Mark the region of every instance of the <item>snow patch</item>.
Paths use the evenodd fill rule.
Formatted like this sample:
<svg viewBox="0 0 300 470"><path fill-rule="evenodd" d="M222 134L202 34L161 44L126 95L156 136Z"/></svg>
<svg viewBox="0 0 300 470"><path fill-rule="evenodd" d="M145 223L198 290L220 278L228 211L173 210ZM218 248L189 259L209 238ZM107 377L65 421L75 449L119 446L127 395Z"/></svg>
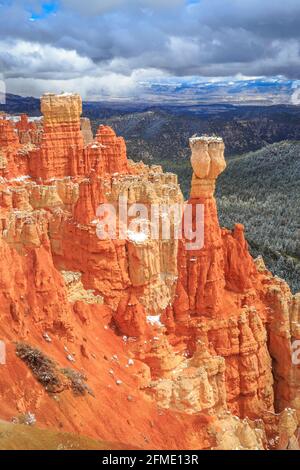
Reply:
<svg viewBox="0 0 300 470"><path fill-rule="evenodd" d="M196 135L189 139L189 140L191 144L195 144L196 142L215 143L219 143L223 142L223 139L221 137L204 135L200 136L199 136Z"/></svg>
<svg viewBox="0 0 300 470"><path fill-rule="evenodd" d="M8 180L11 182L22 182L26 180L32 178L28 175L24 175Z"/></svg>
<svg viewBox="0 0 300 470"><path fill-rule="evenodd" d="M148 323L152 324L150 325L165 326L161 323L160 319L160 315L154 315L156 316L148 315L147 318Z"/></svg>
<svg viewBox="0 0 300 470"><path fill-rule="evenodd" d="M148 240L148 236L147 233L140 231L142 232L137 232L130 230L128 230L127 233L128 239L136 243L143 243L147 241Z"/></svg>

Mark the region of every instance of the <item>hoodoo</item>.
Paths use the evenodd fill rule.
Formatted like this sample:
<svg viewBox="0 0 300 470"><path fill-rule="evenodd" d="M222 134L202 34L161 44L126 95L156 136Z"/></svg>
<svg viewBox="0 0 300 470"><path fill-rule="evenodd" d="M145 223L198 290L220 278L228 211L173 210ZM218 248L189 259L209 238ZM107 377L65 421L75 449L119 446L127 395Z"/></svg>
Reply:
<svg viewBox="0 0 300 470"><path fill-rule="evenodd" d="M226 166L223 140L217 137L195 136L190 139L193 174L190 197L185 206L176 175L162 172L161 167L144 165L127 159L125 141L107 126L100 126L94 139L88 119L81 119L82 105L80 96L69 94L56 95L48 94L41 98L42 120L32 125L24 115L18 121L0 116L0 338L6 348L6 364L0 364L0 419L11 421L33 414L38 428L52 428L121 444L124 448L189 449L273 449L298 448L297 433L300 420L300 367L293 360L294 344L300 337L300 295L293 296L287 284L267 271L262 260L253 260L249 253L243 226L237 223L232 230L220 228L214 194L217 178ZM170 238L148 236L129 226L124 237L100 239L97 233L99 207L109 203L116 209L121 195L130 205L141 204L149 211L153 205L163 208L159 218L166 219L169 207L177 205L183 209L182 237L176 238L172 216Z"/></svg>

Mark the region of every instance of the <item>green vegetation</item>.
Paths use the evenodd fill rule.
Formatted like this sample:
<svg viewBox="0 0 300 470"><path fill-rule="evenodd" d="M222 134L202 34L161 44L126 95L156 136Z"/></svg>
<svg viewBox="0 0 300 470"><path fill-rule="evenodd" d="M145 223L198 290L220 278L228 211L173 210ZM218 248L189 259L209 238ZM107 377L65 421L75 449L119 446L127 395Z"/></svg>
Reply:
<svg viewBox="0 0 300 470"><path fill-rule="evenodd" d="M251 247L254 257L261 253L267 265L272 272L287 281L295 292L300 291L300 146L300 142L284 142L267 146L259 151L228 159L228 165L226 170L219 178L217 188L217 196L220 221L223 226L231 227L237 222L244 223L246 230L246 235Z"/></svg>

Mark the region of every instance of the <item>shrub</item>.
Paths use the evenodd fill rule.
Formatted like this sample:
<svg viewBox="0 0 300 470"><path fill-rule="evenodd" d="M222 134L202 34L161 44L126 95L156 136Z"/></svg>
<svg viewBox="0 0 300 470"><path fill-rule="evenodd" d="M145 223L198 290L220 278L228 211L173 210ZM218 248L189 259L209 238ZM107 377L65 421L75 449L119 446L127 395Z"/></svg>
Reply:
<svg viewBox="0 0 300 470"><path fill-rule="evenodd" d="M65 378L67 378L71 389L76 396L82 396L87 393L94 396L93 392L90 387L86 384L87 377L83 374L70 368L59 368L56 362L55 362L38 349L24 343L17 343L16 348L16 353L19 358L24 361L38 381L42 384L49 393L57 393L62 391L66 388L68 388Z"/></svg>
<svg viewBox="0 0 300 470"><path fill-rule="evenodd" d="M27 412L25 413L13 418L12 421L15 424L20 424L32 426L36 424L36 418L34 414L30 412Z"/></svg>
<svg viewBox="0 0 300 470"><path fill-rule="evenodd" d="M36 348L24 343L17 343L16 348L16 353L19 358L24 361L31 370L33 374L36 378L45 388L49 393L54 393L62 389L63 385L60 379L59 375L59 371L56 363L42 352Z"/></svg>
<svg viewBox="0 0 300 470"><path fill-rule="evenodd" d="M71 388L74 394L74 395L81 396L85 395L87 393L93 396L94 396L94 394L90 387L85 383L87 379L87 377L83 374L70 368L64 368L60 371L69 379L71 386Z"/></svg>

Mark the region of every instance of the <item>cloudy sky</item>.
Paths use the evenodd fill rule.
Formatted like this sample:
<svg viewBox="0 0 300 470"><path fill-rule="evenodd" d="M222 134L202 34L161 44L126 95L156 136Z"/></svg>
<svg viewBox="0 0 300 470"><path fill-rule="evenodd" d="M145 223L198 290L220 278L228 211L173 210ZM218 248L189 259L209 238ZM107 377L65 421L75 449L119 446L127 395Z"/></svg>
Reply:
<svg viewBox="0 0 300 470"><path fill-rule="evenodd" d="M287 78L300 79L300 0L85 0L59 0L55 1L19 0L0 0L0 71L5 77L8 92L37 96L46 91L79 91L86 99L98 96L134 96L139 90L139 83L152 79L158 80L166 77L199 76L206 80L218 77L252 76L274 76L281 75Z"/></svg>

